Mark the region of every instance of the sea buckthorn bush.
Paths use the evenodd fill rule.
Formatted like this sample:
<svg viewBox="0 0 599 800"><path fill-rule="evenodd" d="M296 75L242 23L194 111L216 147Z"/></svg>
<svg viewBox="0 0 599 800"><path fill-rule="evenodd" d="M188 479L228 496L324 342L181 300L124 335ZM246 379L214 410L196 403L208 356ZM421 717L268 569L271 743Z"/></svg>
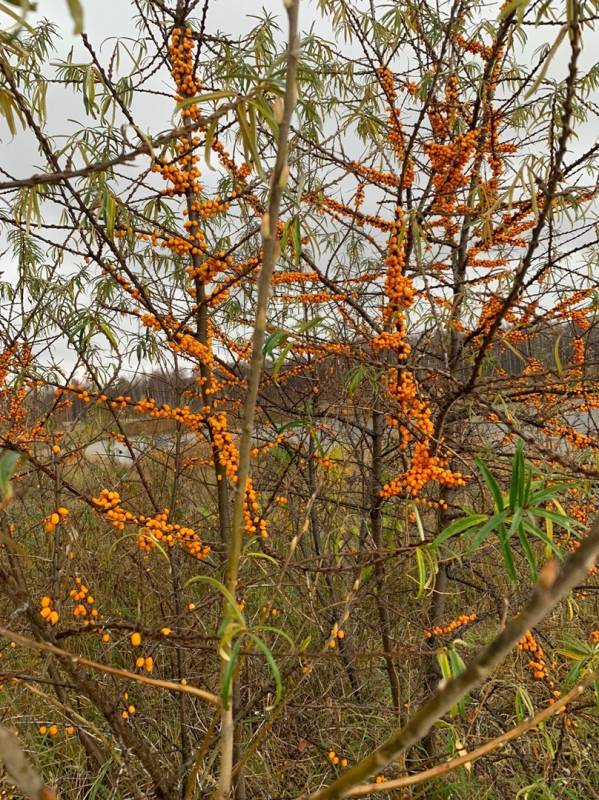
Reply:
<svg viewBox="0 0 599 800"><path fill-rule="evenodd" d="M0 126L7 155L0 171L3 270L0 281L0 710L34 776L28 782L1 751L0 797L253 800L345 797L584 798L595 793L599 651L597 565L590 557L565 599L550 599L488 674L478 652L501 641L531 598L545 597L596 537L599 395L597 200L599 67L593 49L597 9L592 0L449 4L287 0L270 8L209 0L120 0L107 37L94 28L93 4L70 0L67 26L47 0L34 7L0 3ZM462 681L473 663L479 678L437 714L426 703ZM378 747L419 713L417 733L400 752Z"/></svg>

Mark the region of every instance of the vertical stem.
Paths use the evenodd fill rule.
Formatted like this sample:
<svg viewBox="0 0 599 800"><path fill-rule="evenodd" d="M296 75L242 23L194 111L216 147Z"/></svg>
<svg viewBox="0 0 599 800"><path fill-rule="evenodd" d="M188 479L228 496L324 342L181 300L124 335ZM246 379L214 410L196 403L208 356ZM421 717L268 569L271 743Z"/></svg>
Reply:
<svg viewBox="0 0 599 800"><path fill-rule="evenodd" d="M394 712L397 720L400 720L400 686L398 672L391 651L390 621L387 607L385 603L385 573L384 564L378 556L375 562L375 574L377 590L376 595L376 602L381 628L381 640L385 654L385 658ZM383 546L382 513L380 492L381 488L383 416L377 408L373 411L372 430L372 473L370 511L371 532L376 548L380 551Z"/></svg>
<svg viewBox="0 0 599 800"><path fill-rule="evenodd" d="M237 485L234 501L225 577L226 588L235 596L242 545L244 498L250 467L250 455L256 404L262 365L262 350L265 337L267 308L272 275L280 251L276 233L282 195L286 184L288 167L287 162L290 125L297 98L296 82L299 50L298 22L299 0L284 0L288 18L288 39L286 81L283 112L278 132L276 157L270 183L268 210L262 221L263 253L262 267L258 281L258 295L247 390L242 417ZM230 698L228 704L223 707L221 718L221 755L219 783L216 792L216 800L226 800L231 793L234 742L233 702ZM224 678L230 652L230 644L224 651L221 666L221 682ZM231 609L225 607L225 627L230 621ZM234 686L228 697L234 697Z"/></svg>

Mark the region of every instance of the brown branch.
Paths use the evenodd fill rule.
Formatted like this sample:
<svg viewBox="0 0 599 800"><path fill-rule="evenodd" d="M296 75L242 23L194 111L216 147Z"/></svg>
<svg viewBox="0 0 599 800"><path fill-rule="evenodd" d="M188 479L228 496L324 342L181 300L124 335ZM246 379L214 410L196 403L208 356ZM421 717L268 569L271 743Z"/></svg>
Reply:
<svg viewBox="0 0 599 800"><path fill-rule="evenodd" d="M262 267L257 284L258 294L246 396L242 415L237 486L232 515L231 533L227 557L225 582L228 590L234 595L236 590L242 546L244 509L247 482L250 472L250 460L256 405L262 368L262 352L266 329L266 316L273 272L280 250L277 234L277 224L280 213L281 201L288 175L288 143L291 121L297 100L297 87L296 83L299 55L299 37L298 28L299 0L284 0L288 18L288 38L285 91L282 111L278 132L275 162L270 181L268 209L262 220L263 256ZM217 800L225 800L230 796L234 755L234 731L233 704L230 699L223 711L221 721L221 770L216 796ZM226 680L230 644L221 665L221 684ZM225 625L231 621L231 610L226 608ZM234 696L232 685L230 695Z"/></svg>
<svg viewBox="0 0 599 800"><path fill-rule="evenodd" d="M140 155L153 155L153 150L158 147L182 136L192 133L205 127L207 123L220 117L237 107L237 102L221 105L218 110L211 115L201 117L192 123L171 129L153 138L148 137L138 146L113 158L102 160L76 170L65 170L46 173L38 173L25 178L0 182L0 191L39 185L52 185L80 177L87 177L93 174L106 171L114 167L136 159Z"/></svg>
<svg viewBox="0 0 599 800"><path fill-rule="evenodd" d="M0 626L0 636L4 637L30 648L51 653L61 658L68 658L71 664L85 666L94 670L158 688L194 696L216 706L220 705L220 700L215 694L192 686L179 684L169 681L152 678L107 665L79 656L48 643L33 640Z"/></svg>
<svg viewBox="0 0 599 800"><path fill-rule="evenodd" d="M588 537L582 542L580 547L565 563L560 572L555 561L549 562L543 570L530 600L515 619L503 629L499 635L489 643L459 676L439 688L430 700L410 719L406 725L370 754L328 786L310 796L310 800L336 800L346 795L369 776L379 771L396 759L405 750L425 737L435 723L440 719L466 694L487 679L512 650L525 633L541 621L568 592L573 588L594 562L599 550L599 519L594 524Z"/></svg>
<svg viewBox="0 0 599 800"><path fill-rule="evenodd" d="M379 783L358 786L348 792L347 797L360 797L373 793L387 791L402 787L414 785L443 776L464 765L469 765L474 761L490 753L522 735L556 714L568 704L579 697L592 683L599 679L599 670L590 674L566 694L534 715L508 731L467 753L414 775L410 775Z"/></svg>
<svg viewBox="0 0 599 800"><path fill-rule="evenodd" d="M31 766L24 753L15 734L0 725L0 752L2 762L9 776L20 791L31 800L57 800L54 792L45 786L37 771Z"/></svg>

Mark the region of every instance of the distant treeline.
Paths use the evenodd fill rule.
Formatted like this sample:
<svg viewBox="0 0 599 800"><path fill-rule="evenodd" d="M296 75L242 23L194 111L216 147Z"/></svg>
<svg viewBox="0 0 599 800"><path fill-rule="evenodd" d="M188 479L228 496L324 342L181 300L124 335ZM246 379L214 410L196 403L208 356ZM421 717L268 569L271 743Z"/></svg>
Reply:
<svg viewBox="0 0 599 800"><path fill-rule="evenodd" d="M571 325L555 325L520 341L508 344L498 343L488 352L496 367L518 376L526 367L529 359L535 358L547 368L557 373L568 367L571 362L575 338L583 337L586 347L585 369L599 370L599 329L593 326L585 332L574 332ZM285 364L278 372L279 381L268 381L268 374L273 372L273 365L265 364L265 378L261 392L263 401L272 403L273 408L290 412L302 405L304 400L311 395L314 386L318 386L320 403L339 401L341 387L356 383L354 352L351 360L342 355L328 355L323 358L313 358L303 364L301 374L285 377ZM164 371L148 373L139 372L132 379L121 377L100 389L87 383L85 388L92 392L101 391L112 397L127 396L136 401L146 398L153 398L157 404L186 405L196 409L200 404L195 376L191 373L171 373ZM412 337L413 352L418 353L413 366L424 370L438 366L443 354L442 342L429 337ZM54 401L54 394L48 389L36 393L32 412L37 413L49 409ZM351 348L362 348L364 355L364 376L369 368L375 371L380 361L380 353L370 355L369 347L357 341ZM64 412L64 418L69 419L78 416L85 406L74 395L71 408ZM468 370L468 359L466 355L456 372ZM229 387L228 398L234 400L237 393ZM298 365L296 360L287 366Z"/></svg>

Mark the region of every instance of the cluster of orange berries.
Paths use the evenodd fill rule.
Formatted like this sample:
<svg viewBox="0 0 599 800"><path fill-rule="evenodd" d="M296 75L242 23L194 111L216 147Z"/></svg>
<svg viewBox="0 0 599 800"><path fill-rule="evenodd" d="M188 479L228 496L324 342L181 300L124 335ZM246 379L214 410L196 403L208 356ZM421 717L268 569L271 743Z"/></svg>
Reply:
<svg viewBox="0 0 599 800"><path fill-rule="evenodd" d="M334 468L337 464L336 460L330 457L323 456L317 458L317 463L322 467L326 469L330 469Z"/></svg>
<svg viewBox="0 0 599 800"><path fill-rule="evenodd" d="M176 99L180 101L186 98L193 97L201 88L201 83L194 77L194 42L193 31L189 28L175 27L172 32L168 49L171 66L171 74L174 80L179 95ZM182 116L194 117L198 116L193 103L182 110Z"/></svg>
<svg viewBox="0 0 599 800"><path fill-rule="evenodd" d="M140 655L136 660L135 665L136 669L143 669L150 674L154 668L154 660L152 656L144 656ZM139 647L142 642L142 636L138 631L134 631L130 636L130 642L132 647Z"/></svg>
<svg viewBox="0 0 599 800"><path fill-rule="evenodd" d="M476 258L479 253L487 251L497 245L511 245L515 247L520 247L526 244L525 240L520 235L534 226L535 218L526 221L525 217L531 214L532 208L522 207L514 212L503 215L499 224L495 226L489 231L485 231L480 241L476 242L468 251L468 263L474 266L478 265ZM540 197L537 205L543 204Z"/></svg>
<svg viewBox="0 0 599 800"><path fill-rule="evenodd" d="M168 517L171 509L166 508L152 517L148 518L142 515L136 518L142 525L139 532L138 544L141 549L152 549L155 540L166 543L169 547L173 547L176 543L182 544L189 554L199 559L205 559L210 552L210 547L202 544L200 537L193 529L178 524L168 523Z"/></svg>
<svg viewBox="0 0 599 800"><path fill-rule="evenodd" d="M140 656L136 658L135 667L138 669L143 669L149 673L153 672L154 666L154 661L152 656Z"/></svg>
<svg viewBox="0 0 599 800"><path fill-rule="evenodd" d="M405 492L415 497L427 482L433 480L447 486L460 486L465 484L463 476L446 468L446 463L440 458L431 454L428 441L433 431L430 405L424 400L419 398L415 381L411 371L391 369L387 381L388 392L399 405L399 415L388 418L388 422L399 429L401 450L406 450L414 438L410 428L401 422L404 418L424 437L424 441L416 442L411 465L407 471L385 485L381 491L381 496L388 498ZM406 337L405 311L414 303L415 291L411 280L404 275L405 261L405 249L401 237L402 209L398 206L395 211L396 217L389 238L386 261L387 271L384 291L389 301L383 309L383 319L386 328L393 325L394 331L385 330L372 341L376 348L392 348L400 359L406 359L410 350Z"/></svg>
<svg viewBox="0 0 599 800"><path fill-rule="evenodd" d="M572 356L572 363L577 366L579 366L583 364L585 360L586 347L585 342L582 338L577 337L573 339L572 347L573 351Z"/></svg>
<svg viewBox="0 0 599 800"><path fill-rule="evenodd" d="M480 56L484 60L490 59L493 51L491 47L486 46L480 41L473 39L467 39L462 35L457 35L455 39L456 43L466 51L472 54Z"/></svg>
<svg viewBox="0 0 599 800"><path fill-rule="evenodd" d="M48 596L43 596L40 601L40 616L52 625L55 625L59 619L59 615L57 611L52 608L53 604L52 598Z"/></svg>
<svg viewBox="0 0 599 800"><path fill-rule="evenodd" d="M352 160L349 165L350 169L359 176L364 178L371 184L383 185L391 187L399 186L400 180L397 175L365 166L354 160ZM364 195L364 183L359 183L356 194L354 197L354 207L359 208L362 203Z"/></svg>
<svg viewBox="0 0 599 800"><path fill-rule="evenodd" d="M446 635L453 633L457 629L470 623L477 619L477 612L473 612L470 614L462 614L444 626L435 625L431 629L423 631L425 638L432 638L433 636Z"/></svg>
<svg viewBox="0 0 599 800"><path fill-rule="evenodd" d="M188 268L187 272L190 278L199 280L201 284L206 284L213 280L216 276L229 269L233 266L233 260L231 256L223 253L219 253L215 255L206 257L204 261L198 265L193 264ZM191 295L195 296L196 291L193 287L188 290ZM191 222L185 224L192 224Z"/></svg>
<svg viewBox="0 0 599 800"><path fill-rule="evenodd" d="M153 418L166 419L170 419L190 430L197 431L204 426L206 420L205 415L191 412L188 405L177 407L173 407L168 404L157 405L156 400L144 398L132 405L133 410L139 413L146 414Z"/></svg>
<svg viewBox="0 0 599 800"><path fill-rule="evenodd" d="M174 352L194 357L200 364L210 365L214 358L212 349L209 345L199 341L196 337L186 333L176 332L173 338L168 345Z"/></svg>
<svg viewBox="0 0 599 800"><path fill-rule="evenodd" d="M268 538L267 521L261 517L257 500L257 496L251 478L248 477L246 484L246 493L243 507L245 523L245 530L250 535L258 535L264 539Z"/></svg>
<svg viewBox="0 0 599 800"><path fill-rule="evenodd" d="M404 245L401 241L401 224L402 214L401 209L396 207L396 220L389 236L385 264L387 268L385 281L384 292L387 298L387 302L383 309L383 318L386 328L392 325L395 331L386 330L373 339L373 347L379 349L392 348L400 359L405 359L409 355L410 347L406 340L405 312L414 302L415 293L412 281L404 275L405 261L405 250Z"/></svg>
<svg viewBox="0 0 599 800"><path fill-rule="evenodd" d="M329 212L331 219L340 220L348 216L355 220L355 223L359 226L367 224L376 229L383 231L389 231L393 224L377 216L365 214L354 208L349 207L340 202L328 197L323 196L316 198L313 194L308 194L303 198L305 202L315 202L317 206L322 208Z"/></svg>
<svg viewBox="0 0 599 800"><path fill-rule="evenodd" d="M152 172L159 173L165 181L172 183L172 186L161 190L161 194L170 196L185 194L188 190L201 191L201 186L197 181L201 174L199 169L193 165L199 161L199 157L192 154L189 147L199 140L194 137L191 141L185 138L179 141L176 146L177 161L168 163L157 161L152 165ZM163 242L165 247L180 255L190 251L196 238L192 233L190 240L177 236L169 236L164 238ZM198 231L200 238L196 241L204 245L205 241L202 232ZM204 248L200 247L199 252Z"/></svg>
<svg viewBox="0 0 599 800"><path fill-rule="evenodd" d="M591 632L591 636L590 636L592 643L597 644L599 644L599 630L595 630Z"/></svg>
<svg viewBox="0 0 599 800"><path fill-rule="evenodd" d="M398 405L400 414L425 437L429 437L433 431L432 413L429 404L418 397L417 386L412 373L406 369L400 371L396 369L390 369L386 383L388 392ZM402 449L406 449L407 443L406 439L410 438L409 430L401 425L404 440L402 444ZM399 421L392 418L389 421L391 425L399 425Z"/></svg>
<svg viewBox="0 0 599 800"><path fill-rule="evenodd" d="M517 650L529 653L534 657L527 663L527 667L532 671L534 679L545 683L548 687L551 693L551 698L548 702L552 705L561 696L561 692L555 688L555 683L550 679L549 674L548 667L543 649L537 642L533 634L529 630L517 645ZM565 711L565 706L559 712Z"/></svg>
<svg viewBox="0 0 599 800"><path fill-rule="evenodd" d="M54 533L57 527L61 523L65 523L70 513L68 509L64 507L59 507L56 511L51 513L44 520L44 527L47 533Z"/></svg>
<svg viewBox="0 0 599 800"><path fill-rule="evenodd" d="M300 293L296 295L286 295L279 299L286 304L297 303L310 305L321 304L331 302L342 302L348 299L351 293L344 293L338 292L334 293L322 291L312 292Z"/></svg>
<svg viewBox="0 0 599 800"><path fill-rule="evenodd" d="M98 610L94 607L95 599L89 592L88 587L84 585L80 577L74 578L75 588L70 590L69 595L75 604L73 611L73 615L78 618L84 618L91 617L91 619L84 619L84 624L88 625L98 617Z"/></svg>
<svg viewBox="0 0 599 800"><path fill-rule="evenodd" d="M339 756L333 749L328 752L328 758L331 763L335 766L339 766L345 769L348 765L348 758Z"/></svg>
<svg viewBox="0 0 599 800"><path fill-rule="evenodd" d="M332 632L331 636L329 639L328 645L330 649L335 649L337 646L337 640L343 640L345 637L345 633L343 629L338 629Z"/></svg>
<svg viewBox="0 0 599 800"><path fill-rule="evenodd" d="M596 437L584 434L578 431L569 426L559 424L553 419L550 424L544 428L544 432L553 437L559 437L568 440L571 445L576 449L581 450L590 449L597 450L599 447Z"/></svg>
<svg viewBox="0 0 599 800"><path fill-rule="evenodd" d="M136 708L133 704L129 703L129 696L127 692L123 692L123 699L127 705L126 708L121 711L121 719L127 720L136 713Z"/></svg>
<svg viewBox="0 0 599 800"><path fill-rule="evenodd" d="M124 530L126 523L135 521L135 516L132 512L124 510L120 505L121 499L118 492L105 489L102 489L99 495L92 498L92 502L96 508L102 511L107 519L116 529L120 531Z"/></svg>
<svg viewBox="0 0 599 800"><path fill-rule="evenodd" d="M319 278L318 274L314 272L282 271L273 275L272 282L273 285L286 284L298 284L310 282L317 282Z"/></svg>
<svg viewBox="0 0 599 800"><path fill-rule="evenodd" d="M357 186L353 202L355 207L357 211L362 205L364 201L365 195L365 185L362 181Z"/></svg>
<svg viewBox="0 0 599 800"><path fill-rule="evenodd" d="M411 348L406 339L404 329L397 331L383 331L373 338L372 343L373 347L380 350L391 350L395 352L400 359L405 360L409 355Z"/></svg>
<svg viewBox="0 0 599 800"><path fill-rule="evenodd" d="M154 659L150 656L138 656L135 660L135 669L145 669L146 672L154 672Z"/></svg>
<svg viewBox="0 0 599 800"><path fill-rule="evenodd" d="M452 217L457 204L457 191L468 184L470 178L465 173L465 167L474 152L479 134L477 128L460 134L453 140L444 144L435 142L427 143L424 148L430 160L432 175L432 181L435 192L433 211L441 215L440 219L437 224L445 229L446 235L450 236L456 232L457 226Z"/></svg>
<svg viewBox="0 0 599 800"><path fill-rule="evenodd" d="M385 286L384 291L389 303L384 310L383 317L386 322L391 321L397 313L410 307L414 300L414 289L411 281L404 276L405 260L405 247L401 237L402 212L400 207L396 207L397 218L389 235L385 264L387 268Z"/></svg>
<svg viewBox="0 0 599 800"><path fill-rule="evenodd" d="M41 736L45 736L48 735L53 738L56 737L59 732L59 726L56 724L52 724L48 726L44 724L39 726L38 731ZM64 729L67 736L72 736L75 732L75 727L72 725L67 725Z"/></svg>
<svg viewBox="0 0 599 800"><path fill-rule="evenodd" d="M231 435L228 430L227 412L221 411L208 417L207 421L211 439L218 452L219 463L224 469L226 473L231 480L235 479L237 475L239 460L239 455ZM219 474L218 479L222 477Z"/></svg>
<svg viewBox="0 0 599 800"><path fill-rule="evenodd" d="M396 99L395 80L392 71L386 66L380 66L377 71L384 92L388 103L387 113L388 115L388 139L399 162L403 164L403 185L406 189L412 186L414 178L414 170L413 161L410 157L404 162L405 147L404 136L396 103ZM401 179L397 181L398 185L401 183Z"/></svg>
<svg viewBox="0 0 599 800"><path fill-rule="evenodd" d="M32 430L25 427L26 401L27 392L30 387L35 386L35 382L30 380L16 381L7 381L9 367L13 375L26 374L32 358L31 348L27 345L19 345L15 344L5 350L0 358L0 400L2 407L4 427L3 434L5 441L13 443L18 442L23 448L28 449L35 440L35 436L40 433L44 434L39 438L47 438L48 434L43 433L41 426L36 425Z"/></svg>
<svg viewBox="0 0 599 800"><path fill-rule="evenodd" d="M189 554L199 559L205 558L210 552L209 546L203 545L199 536L193 529L176 524L168 522L170 509L166 508L152 517L137 515L127 510L122 507L119 492L103 489L97 497L92 497L92 502L96 508L102 512L111 525L120 531L124 530L126 523L139 525L138 547L143 550L148 550L152 548L156 541L164 543L171 547L177 544L182 545Z"/></svg>
<svg viewBox="0 0 599 800"><path fill-rule="evenodd" d="M405 491L412 496L419 494L426 483L433 481L445 486L454 487L460 487L466 484L465 478L461 473L452 471L446 467L446 463L439 457L431 454L428 442L415 442L414 451L409 469L399 476L387 483L381 490L381 496L387 498L401 494Z"/></svg>
<svg viewBox="0 0 599 800"><path fill-rule="evenodd" d="M595 512L596 504L590 500L585 500L581 491L577 487L573 487L567 491L568 497L567 514L572 517L584 525L588 523L590 516Z"/></svg>

